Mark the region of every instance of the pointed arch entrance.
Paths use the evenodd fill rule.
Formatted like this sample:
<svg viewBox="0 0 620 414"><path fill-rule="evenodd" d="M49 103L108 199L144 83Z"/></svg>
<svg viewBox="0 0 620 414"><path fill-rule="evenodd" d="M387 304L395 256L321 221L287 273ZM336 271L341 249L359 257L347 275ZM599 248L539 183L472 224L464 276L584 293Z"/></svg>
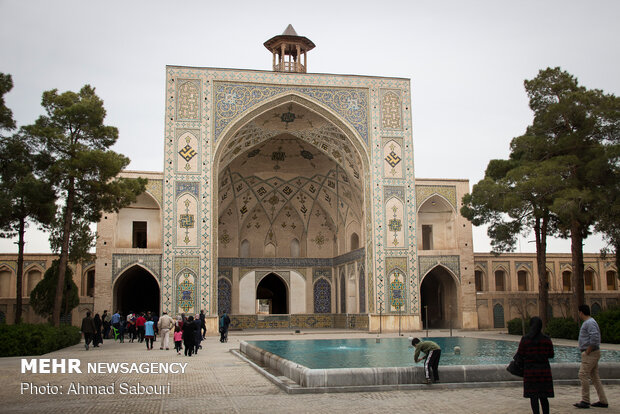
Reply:
<svg viewBox="0 0 620 414"><path fill-rule="evenodd" d="M259 306L265 306L264 310L268 309L269 314L289 314L288 291L285 281L276 274L274 273L270 273L260 280L256 289L256 296Z"/></svg>
<svg viewBox="0 0 620 414"><path fill-rule="evenodd" d="M334 112L307 97L292 93L266 101L238 118L223 130L217 141L212 173L216 183L213 199L217 220L213 220L214 237L219 241L215 250L219 267L226 262L233 272L269 268L289 268L312 259L319 263L350 252L348 238L353 232L356 236L355 247L364 246L366 216L370 210L367 196L370 192L368 177L369 161L363 139ZM268 313L277 314L301 313L314 299L310 290L299 288L307 282L303 276L299 280L303 284L285 281L273 273L256 284L241 280L232 283L233 298L240 297L238 307L233 306L233 312L247 313L254 305L247 299L252 293L251 288L255 289L256 299L271 303ZM357 297L353 294L351 305L355 310ZM348 297L340 301L345 311ZM354 282L349 292L354 293L357 289Z"/></svg>
<svg viewBox="0 0 620 414"><path fill-rule="evenodd" d="M158 282L152 274L147 270L139 265L135 265L124 271L114 282L113 295L114 311L119 310L124 314L130 311L137 312L150 311L160 315L160 300L161 296Z"/></svg>
<svg viewBox="0 0 620 414"><path fill-rule="evenodd" d="M420 290L421 296L421 310L422 322L425 328L428 321L428 329L448 328L451 324L452 327L459 327L457 295L457 286L451 273L442 266L438 265L426 274L423 279Z"/></svg>

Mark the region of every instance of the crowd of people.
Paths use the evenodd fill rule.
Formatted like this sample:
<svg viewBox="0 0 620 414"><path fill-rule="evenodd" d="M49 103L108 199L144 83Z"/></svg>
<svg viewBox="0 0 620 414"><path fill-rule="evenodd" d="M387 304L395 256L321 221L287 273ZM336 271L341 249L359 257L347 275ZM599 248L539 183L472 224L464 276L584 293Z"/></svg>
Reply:
<svg viewBox="0 0 620 414"><path fill-rule="evenodd" d="M184 356L196 355L202 347L201 343L207 334L206 323L206 317L203 310L199 314L186 316L183 312L175 320L164 311L160 317L150 311L136 313L129 311L125 316L118 311L112 315L106 309L102 314L96 313L94 318L89 310L82 321L81 330L84 336L86 350L89 350L91 343L94 348L102 344L104 339L114 339L124 344L126 338L130 342L145 343L147 350L152 350L158 334L160 338L160 350L169 350L171 335L174 347L179 356L184 348ZM224 342L227 338L230 322L229 316L224 312L219 319L220 342Z"/></svg>

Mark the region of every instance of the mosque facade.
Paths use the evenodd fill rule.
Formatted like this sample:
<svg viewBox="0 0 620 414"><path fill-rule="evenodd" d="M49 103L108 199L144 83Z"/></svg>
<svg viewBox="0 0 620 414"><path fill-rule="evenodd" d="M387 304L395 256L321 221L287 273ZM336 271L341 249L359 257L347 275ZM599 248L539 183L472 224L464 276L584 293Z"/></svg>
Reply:
<svg viewBox="0 0 620 414"><path fill-rule="evenodd" d="M351 328L372 331L418 330L424 327L476 329L504 327L506 321L526 311L531 315L537 312L536 260L533 254L490 255L474 253L471 223L459 214L462 196L470 190L468 180L418 179L414 175L410 80L401 78L307 73L307 54L315 45L290 27L264 44L273 56L273 71L166 66L164 172L123 172L123 176L148 178L147 190L134 204L116 213L105 213L99 224L95 260L74 267L81 300L71 319L75 324L86 310L128 310L194 314L204 310L213 332L219 313L228 312L235 328ZM618 305L618 278L613 259L586 254L586 300L602 309ZM568 315L566 298L570 296L570 254L549 255L553 316ZM0 259L0 312L9 320L14 311L15 255L1 254ZM31 255L26 263L24 296L51 263L50 255ZM25 300L25 315L36 321Z"/></svg>

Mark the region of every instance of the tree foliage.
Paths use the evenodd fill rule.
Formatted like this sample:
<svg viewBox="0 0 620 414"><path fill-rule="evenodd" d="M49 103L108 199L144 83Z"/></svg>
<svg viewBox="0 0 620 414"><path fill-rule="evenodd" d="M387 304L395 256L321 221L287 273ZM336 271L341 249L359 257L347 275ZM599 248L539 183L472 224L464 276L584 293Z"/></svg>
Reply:
<svg viewBox="0 0 620 414"><path fill-rule="evenodd" d="M30 304L35 312L39 315L47 318L52 315L54 306L56 288L59 276L59 260L54 260L51 267L45 272L44 277L35 287L31 292L30 297ZM67 314L79 304L78 288L73 281L73 271L68 267L65 273L61 307L63 314Z"/></svg>
<svg viewBox="0 0 620 414"><path fill-rule="evenodd" d="M0 73L0 130L11 130L15 128L16 124L13 118L12 111L5 105L4 95L12 90L13 86L12 76L9 74Z"/></svg>
<svg viewBox="0 0 620 414"><path fill-rule="evenodd" d="M571 238L573 265L573 297L571 308L574 318L578 307L584 300L582 243L596 223L617 251L620 244L619 162L620 100L614 96L605 94L599 90L589 90L579 85L576 78L559 68L549 68L540 71L535 78L524 82L534 120L523 135L512 140L509 160L492 160L486 170L484 179L473 187L472 193L464 196L461 213L476 225L488 223L494 251L509 251L513 249L519 232L531 227L535 233L539 282L539 310L541 318L546 319L542 293L546 293L546 235L555 234Z"/></svg>
<svg viewBox="0 0 620 414"><path fill-rule="evenodd" d="M47 171L47 175L54 184L56 191L63 203L62 210L62 218L56 225L59 243L59 274L53 318L53 323L58 326L60 319L62 287L69 257L72 236L76 227L73 223L90 223L99 221L103 211L117 211L135 201L137 196L144 191L146 180L119 178L118 174L130 163L128 158L109 149L118 139L118 129L104 124L106 112L102 101L95 93L95 89L86 84L78 93L69 91L59 94L56 89L44 92L41 101L47 115L40 116L33 125L24 127L24 131L31 137L39 142L42 152L48 155L52 161ZM85 232L77 232L83 237Z"/></svg>
<svg viewBox="0 0 620 414"><path fill-rule="evenodd" d="M558 219L558 226L562 233L570 236L573 265L573 296L572 305L573 317L577 319L577 306L584 303L583 258L583 243L603 214L609 208L608 199L618 199L618 160L617 148L620 141L620 99L596 89L588 89L580 85L575 77L557 67L541 70L536 78L524 83L530 100L530 107L534 112L534 122L527 130L548 148L535 158L540 161L553 160L564 166L553 175L562 186L555 192L550 209Z"/></svg>
<svg viewBox="0 0 620 414"><path fill-rule="evenodd" d="M74 218L71 227L71 232L69 240L68 261L75 263L87 259L92 258L91 248L95 247L96 239L96 234L91 229L91 223L74 215ZM59 212L48 228L50 233L49 239L50 247L53 252L60 252L63 240L63 226L64 210Z"/></svg>
<svg viewBox="0 0 620 414"><path fill-rule="evenodd" d="M17 237L18 254L16 274L16 302L15 323L21 323L22 303L22 293L25 233L29 222L33 221L43 225L50 223L55 213L55 194L49 182L41 178L41 174L48 166L47 157L36 152L34 143L22 134L18 133L8 136L2 136L0 143L0 200L0 237L5 238ZM3 94L9 91L12 84L10 75L0 74L0 129L11 129L15 127L10 110L4 106Z"/></svg>
<svg viewBox="0 0 620 414"><path fill-rule="evenodd" d="M490 160L483 179L473 187L472 193L464 195L461 213L475 225L489 224L487 233L491 240L493 251L497 253L514 250L519 234L533 232L535 237L539 286L538 308L541 319L546 324L548 300L548 285L546 269L546 237L556 231L556 221L550 210L553 195L559 184L553 180L551 173L563 167L552 161L538 162L532 160L534 154L543 150L532 136L527 134L514 138L511 143L511 152L508 160Z"/></svg>

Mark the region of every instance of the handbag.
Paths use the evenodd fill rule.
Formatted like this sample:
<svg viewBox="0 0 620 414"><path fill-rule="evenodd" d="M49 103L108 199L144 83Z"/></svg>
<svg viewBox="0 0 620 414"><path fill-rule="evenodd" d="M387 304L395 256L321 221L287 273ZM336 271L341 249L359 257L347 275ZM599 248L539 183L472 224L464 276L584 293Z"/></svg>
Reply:
<svg viewBox="0 0 620 414"><path fill-rule="evenodd" d="M523 358L520 354L515 354L513 358L509 364L506 368L507 371L513 375L521 377L523 377L524 373L524 363Z"/></svg>

